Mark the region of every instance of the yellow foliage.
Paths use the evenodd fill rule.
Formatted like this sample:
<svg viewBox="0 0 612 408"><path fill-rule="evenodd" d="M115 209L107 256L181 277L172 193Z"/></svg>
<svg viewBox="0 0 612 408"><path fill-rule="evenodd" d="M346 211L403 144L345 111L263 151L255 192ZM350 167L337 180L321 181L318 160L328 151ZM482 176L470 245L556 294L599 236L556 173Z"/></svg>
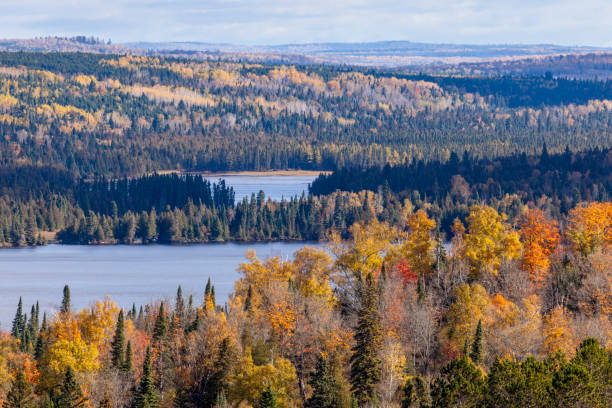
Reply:
<svg viewBox="0 0 612 408"><path fill-rule="evenodd" d="M94 345L98 348L101 354L104 356L109 349L115 329L115 325L119 311L119 307L107 297L104 301L97 301L95 305L88 310L84 309L77 315L77 319L82 337L85 341Z"/></svg>
<svg viewBox="0 0 612 408"><path fill-rule="evenodd" d="M409 215L406 222L409 231L403 244L399 249L399 253L408 263L411 269L421 275L428 275L433 272L435 241L431 233L436 227L435 221L429 218L424 210L420 209Z"/></svg>
<svg viewBox="0 0 612 408"><path fill-rule="evenodd" d="M240 363L234 375L230 380L229 396L229 400L238 405L242 402L248 402L254 405L258 400L262 392L269 386L276 392L279 406L284 407L292 406L292 401L296 398L295 391L297 387L297 377L295 369L289 360L282 358L275 359L273 363L269 363L265 365L259 366L254 365L250 351L248 351Z"/></svg>
<svg viewBox="0 0 612 408"><path fill-rule="evenodd" d="M505 221L507 218L505 214L499 214L494 208L484 205L475 205L470 208L470 213L467 219L468 225L468 232L465 236L465 244L464 255L470 261L473 271L476 275L484 271L496 274L504 259L517 259L520 257L522 248L518 233L511 228Z"/></svg>
<svg viewBox="0 0 612 408"><path fill-rule="evenodd" d="M560 306L556 306L544 320L543 335L544 333L544 346L546 351L550 354L557 352L562 352L567 355L571 355L575 351L576 341L571 325L571 320L568 311Z"/></svg>
<svg viewBox="0 0 612 408"><path fill-rule="evenodd" d="M18 99L8 94L0 94L0 110L7 110L14 106L18 104Z"/></svg>
<svg viewBox="0 0 612 408"><path fill-rule="evenodd" d="M599 249L606 250L609 245L612 244L612 203L607 202L603 203L597 202L579 204L570 211L568 223L565 233L566 237L572 245L573 249L585 256Z"/></svg>
<svg viewBox="0 0 612 408"><path fill-rule="evenodd" d="M349 230L352 238L348 241L342 240L336 232L331 235L331 250L336 259L335 264L335 268L341 273L347 275L351 274L357 277L364 278L367 274L372 272L376 274L380 272L384 258L391 249L392 243L398 238L398 233L397 229L374 218L366 224L358 222L352 225Z"/></svg>
<svg viewBox="0 0 612 408"><path fill-rule="evenodd" d="M462 349L466 338L470 337L474 334L479 320L485 321L486 313L490 305L490 301L485 289L479 284L464 284L454 288L454 299L446 315L448 325L445 330L447 341L447 349L449 354L456 356Z"/></svg>

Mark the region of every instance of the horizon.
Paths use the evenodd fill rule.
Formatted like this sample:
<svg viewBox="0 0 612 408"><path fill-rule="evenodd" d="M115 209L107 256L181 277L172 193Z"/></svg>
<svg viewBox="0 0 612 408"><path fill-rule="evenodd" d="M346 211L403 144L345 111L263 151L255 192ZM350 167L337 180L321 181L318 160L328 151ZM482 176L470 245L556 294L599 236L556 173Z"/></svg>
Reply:
<svg viewBox="0 0 612 408"><path fill-rule="evenodd" d="M522 0L509 0L493 4L480 0L465 2L443 1L434 5L425 5L410 1L399 4L395 1L342 1L331 4L320 1L297 0L289 4L279 0L235 0L230 2L219 0L198 1L194 0L123 0L91 1L84 4L70 0L58 0L52 3L40 0L6 0L0 8L0 38L15 39L53 36L70 37L86 32L95 37L110 39L115 43L144 42L196 42L250 46L269 46L332 43L363 43L393 41L408 41L416 43L469 45L542 45L612 47L612 28L606 16L612 15L612 4L603 0L588 0L579 5L567 0L560 1L544 0L533 2Z"/></svg>

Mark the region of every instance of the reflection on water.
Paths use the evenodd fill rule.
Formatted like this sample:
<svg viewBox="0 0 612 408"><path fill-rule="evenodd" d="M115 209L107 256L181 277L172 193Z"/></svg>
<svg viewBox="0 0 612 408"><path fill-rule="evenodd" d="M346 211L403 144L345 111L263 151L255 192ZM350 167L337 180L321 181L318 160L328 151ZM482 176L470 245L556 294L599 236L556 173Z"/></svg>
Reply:
<svg viewBox="0 0 612 408"><path fill-rule="evenodd" d="M298 242L286 243L284 242L239 244L235 243L208 244L185 246L72 246L56 245L34 248L0 250L0 320L2 330L9 330L20 295L23 299L25 312L29 314L31 305L38 300L42 311L55 311L61 301L62 289L65 284L70 284L72 304L75 309L80 309L108 295L121 306L127 308L135 302L137 306L161 298L173 299L178 285L182 285L184 295L194 294L194 303L199 304L203 301L203 293L206 281L210 277L215 287L217 302L223 304L233 289L233 283L239 276L236 267L244 261L247 249L254 249L259 257L276 256L290 257L294 251L306 244Z"/></svg>

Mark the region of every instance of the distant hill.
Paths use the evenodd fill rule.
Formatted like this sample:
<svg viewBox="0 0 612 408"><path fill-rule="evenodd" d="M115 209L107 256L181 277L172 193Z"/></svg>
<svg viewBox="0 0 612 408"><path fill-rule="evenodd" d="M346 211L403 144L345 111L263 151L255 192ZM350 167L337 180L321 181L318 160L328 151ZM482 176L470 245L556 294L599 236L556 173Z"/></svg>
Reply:
<svg viewBox="0 0 612 408"><path fill-rule="evenodd" d="M526 45L516 44L491 45L435 44L404 41L390 41L363 43L319 43L251 46L220 43L192 42L138 42L115 44L90 37L79 36L70 38L56 37L0 40L0 51L75 52L140 55L149 56L154 55L201 60L220 60L238 62L243 61L265 63L304 65L322 64L333 65L369 66L415 72L487 76L510 75L543 75L550 73L555 76L585 79L597 78L602 79L612 78L612 48L580 46L563 46L551 44Z"/></svg>

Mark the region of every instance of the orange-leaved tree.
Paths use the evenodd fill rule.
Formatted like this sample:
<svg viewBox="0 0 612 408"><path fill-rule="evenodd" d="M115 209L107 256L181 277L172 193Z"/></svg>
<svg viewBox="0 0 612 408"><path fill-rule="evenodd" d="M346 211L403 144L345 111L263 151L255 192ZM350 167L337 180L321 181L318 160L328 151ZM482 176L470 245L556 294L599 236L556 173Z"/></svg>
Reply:
<svg viewBox="0 0 612 408"><path fill-rule="evenodd" d="M571 244L574 250L584 256L588 255L599 249L605 250L612 242L612 203L591 202L593 203L582 203L573 208L569 213L568 224L565 232L565 236Z"/></svg>
<svg viewBox="0 0 612 408"><path fill-rule="evenodd" d="M539 209L530 209L521 217L519 234L524 247L522 261L522 266L529 274L532 280L539 286L544 280L550 264L550 257L556 250L560 241L560 237L558 225L556 221L547 219L544 213Z"/></svg>

